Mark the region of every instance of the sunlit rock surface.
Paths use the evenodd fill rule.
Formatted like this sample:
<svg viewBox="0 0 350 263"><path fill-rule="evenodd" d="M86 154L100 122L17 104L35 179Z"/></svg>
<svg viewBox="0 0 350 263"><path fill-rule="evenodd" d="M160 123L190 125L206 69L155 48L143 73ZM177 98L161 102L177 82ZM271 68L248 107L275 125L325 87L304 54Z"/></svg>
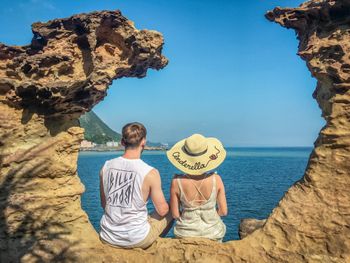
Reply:
<svg viewBox="0 0 350 263"><path fill-rule="evenodd" d="M34 36L30 45L21 47L12 47L0 44L0 159L1 163L0 182L0 262L35 261L44 260L50 262L57 260L74 261L85 258L93 258L96 249L101 247L99 240L85 213L81 208L80 197L84 189L77 175L77 159L80 142L83 138L83 129L79 127L78 117L104 98L108 87L114 79L124 77L145 77L148 68L160 69L167 65L167 59L161 55L163 39L159 32L135 29L132 22L123 17L119 11L104 11L78 15L65 19L58 19L43 23L36 23L31 26Z"/></svg>
<svg viewBox="0 0 350 263"><path fill-rule="evenodd" d="M350 1L310 1L297 8L277 8L267 13L266 17L286 27L295 29L300 40L299 53L318 82L314 95L327 122L315 143L304 177L289 189L263 226L241 240L228 242L222 244L202 239L187 239L181 240L161 239L146 251L139 249L130 250L114 249L101 243L86 214L81 208L80 196L84 189L77 175L76 164L79 144L83 137L83 131L76 120L82 113L90 109L106 95L106 90L112 79L127 76L144 77L148 68L161 69L168 62L161 54L163 39L159 33L152 31L139 31L118 12L100 12L85 14L33 25L34 38L31 45L24 47L0 46L0 125L1 129L0 220L0 261L49 262L57 261L76 262L288 262L350 262L350 51Z"/></svg>

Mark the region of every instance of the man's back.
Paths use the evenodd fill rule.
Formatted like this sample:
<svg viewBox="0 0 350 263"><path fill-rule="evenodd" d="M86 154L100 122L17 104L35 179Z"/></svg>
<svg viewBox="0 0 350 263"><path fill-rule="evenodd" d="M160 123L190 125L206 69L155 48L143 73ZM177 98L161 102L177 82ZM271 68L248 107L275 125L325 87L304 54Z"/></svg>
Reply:
<svg viewBox="0 0 350 263"><path fill-rule="evenodd" d="M123 156L106 162L100 173L100 188L101 204L105 211L100 222L101 228L100 235L101 241L113 246L130 248L134 247L145 248L149 247L158 237L166 234L170 229L173 221L161 187L161 179L158 171L141 160L141 156L146 144L146 128L141 123L134 122L125 125L122 130L122 136L121 143L125 148ZM152 215L148 215L146 203L150 196L156 210Z"/></svg>
<svg viewBox="0 0 350 263"><path fill-rule="evenodd" d="M101 228L100 236L104 240L112 244L123 246L133 245L139 242L145 238L150 230L150 226L147 220L148 214L144 195L142 190L144 178L154 169L140 159L130 159L119 157L106 162L101 172L101 178L103 182L103 190L105 198L105 212L100 222Z"/></svg>

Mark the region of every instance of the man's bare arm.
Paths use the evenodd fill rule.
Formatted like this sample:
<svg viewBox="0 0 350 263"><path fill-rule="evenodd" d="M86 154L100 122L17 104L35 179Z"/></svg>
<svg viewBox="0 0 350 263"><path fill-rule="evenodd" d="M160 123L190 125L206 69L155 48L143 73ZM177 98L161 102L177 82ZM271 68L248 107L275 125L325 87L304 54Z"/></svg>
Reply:
<svg viewBox="0 0 350 263"><path fill-rule="evenodd" d="M99 174L100 182L100 195L101 205L104 210L105 208L106 202L105 197L103 183L103 177L102 168Z"/></svg>
<svg viewBox="0 0 350 263"><path fill-rule="evenodd" d="M169 206L164 196L161 186L161 179L158 170L154 169L147 175L147 180L150 186L150 196L155 208L157 212L160 216L165 216L169 211Z"/></svg>

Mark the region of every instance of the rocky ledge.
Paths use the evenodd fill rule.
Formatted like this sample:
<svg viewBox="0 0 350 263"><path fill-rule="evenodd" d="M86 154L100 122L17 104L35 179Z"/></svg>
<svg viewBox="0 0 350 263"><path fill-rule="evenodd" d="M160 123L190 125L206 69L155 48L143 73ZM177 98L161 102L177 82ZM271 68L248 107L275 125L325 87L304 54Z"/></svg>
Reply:
<svg viewBox="0 0 350 263"><path fill-rule="evenodd" d="M80 142L83 138L83 131L79 126L77 119L81 114L89 110L106 95L106 90L113 79L124 77L144 77L148 68L160 69L168 63L161 53L163 42L162 36L154 31L138 30L118 11L105 11L79 15L32 25L34 36L31 45L20 47L0 46L0 262L139 262L141 257L144 262L350 262L350 62L350 1L313 0L305 3L296 8L276 8L265 15L268 19L295 30L300 41L298 54L305 60L310 71L317 80L317 87L314 96L320 107L327 124L320 132L303 178L291 187L263 225L241 240L221 244L201 239L187 239L181 240L161 239L146 251L138 249L130 250L114 249L101 243L86 214L81 208L80 197L84 189L77 174L77 157Z"/></svg>

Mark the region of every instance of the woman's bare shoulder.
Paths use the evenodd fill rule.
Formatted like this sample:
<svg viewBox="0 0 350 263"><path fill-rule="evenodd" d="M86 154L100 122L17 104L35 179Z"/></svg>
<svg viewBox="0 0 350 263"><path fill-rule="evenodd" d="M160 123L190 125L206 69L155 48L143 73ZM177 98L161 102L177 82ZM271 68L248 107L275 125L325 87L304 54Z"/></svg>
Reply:
<svg viewBox="0 0 350 263"><path fill-rule="evenodd" d="M223 184L223 182L221 176L217 173L215 172L214 174L215 178L218 183L219 184Z"/></svg>
<svg viewBox="0 0 350 263"><path fill-rule="evenodd" d="M179 187L177 179L182 178L182 175L180 174L174 174L174 175L171 182L171 191L177 193L178 193L179 189L178 191L178 188Z"/></svg>

